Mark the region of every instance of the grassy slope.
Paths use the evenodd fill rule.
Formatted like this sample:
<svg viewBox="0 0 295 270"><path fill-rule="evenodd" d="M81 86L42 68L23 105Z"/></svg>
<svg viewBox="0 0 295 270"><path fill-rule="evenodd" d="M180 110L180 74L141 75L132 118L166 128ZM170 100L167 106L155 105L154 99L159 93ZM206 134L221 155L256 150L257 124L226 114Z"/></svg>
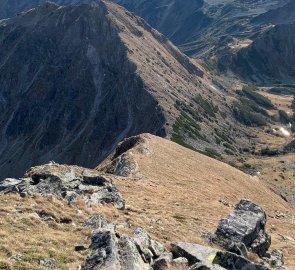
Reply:
<svg viewBox="0 0 295 270"><path fill-rule="evenodd" d="M295 224L290 217L295 217L295 213L286 202L266 187L258 178L249 176L223 163L182 147L175 143L150 135L142 135L145 141L144 147L137 146L124 154L138 164L137 171L134 176L126 177L110 176L117 185L126 200L127 206L126 211L120 211L111 207L97 207L93 209L87 209L84 204L80 203L78 208L74 208L59 200L39 197L33 198L21 198L15 195L11 196L6 195L0 196L0 261L10 269L44 269L37 264L41 258L54 257L60 269L74 269L86 257L87 251L80 253L73 251L76 245L89 246L90 229L83 229L80 223L93 214L103 214L111 221L121 225L120 233L130 233L139 225L144 226L151 235L168 246L170 242L179 240L204 244L210 244L201 236L205 233L214 232L220 218L224 217L233 210L231 206L235 204L242 198L248 198L258 203L267 211L268 217L267 229L271 232L273 241L272 248L280 248L284 250L287 264L291 267L291 262L294 262L295 243L283 242L281 235L295 238ZM73 221L68 224L42 220L35 214L44 210L59 220L65 216ZM24 254L24 262L15 262L8 259L11 255Z"/></svg>

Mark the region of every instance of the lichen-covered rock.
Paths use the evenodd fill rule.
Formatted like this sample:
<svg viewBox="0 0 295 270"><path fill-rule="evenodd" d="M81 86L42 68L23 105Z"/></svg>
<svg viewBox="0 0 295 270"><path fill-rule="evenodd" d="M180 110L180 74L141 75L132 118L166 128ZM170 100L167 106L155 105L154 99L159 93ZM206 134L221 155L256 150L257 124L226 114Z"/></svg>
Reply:
<svg viewBox="0 0 295 270"><path fill-rule="evenodd" d="M218 227L215 233L214 241L223 247L228 250L232 250L234 245L242 243L249 249L254 252L261 256L267 251L271 243L271 239L265 230L266 220L266 214L264 210L260 207L254 203L248 200L241 200L236 206L234 212L224 219L220 220Z"/></svg>
<svg viewBox="0 0 295 270"><path fill-rule="evenodd" d="M173 265L177 266L182 267L188 266L188 260L184 257L179 257L172 260Z"/></svg>
<svg viewBox="0 0 295 270"><path fill-rule="evenodd" d="M123 236L122 238L121 236L118 242L118 251L121 268L123 270L148 270L150 269L150 265L144 262L135 244L134 239L131 239L133 238L127 236Z"/></svg>
<svg viewBox="0 0 295 270"><path fill-rule="evenodd" d="M152 239L151 238L148 234L142 227L138 227L134 232L133 237L135 243L140 251L143 255L145 260L148 262L152 262L153 258L157 258L162 254L167 251L163 245L156 241Z"/></svg>
<svg viewBox="0 0 295 270"><path fill-rule="evenodd" d="M82 270L88 270L104 268L115 268L113 269L119 268L120 265L118 251L118 240L116 236L114 231L110 230L101 230L93 233L91 240L91 247L90 245L91 252L87 258L86 258L85 262L82 266Z"/></svg>
<svg viewBox="0 0 295 270"><path fill-rule="evenodd" d="M267 267L259 264L255 264L250 261L242 256L237 255L237 254L225 251L226 252L220 251L218 251L212 263L214 264L218 264L219 265L225 269L232 270L240 269L249 270L253 269L254 270L270 270Z"/></svg>
<svg viewBox="0 0 295 270"><path fill-rule="evenodd" d="M151 238L141 227L137 228L132 236L120 236L115 230L115 224L105 224L104 222L103 226L99 225L94 231L91 239L90 252L82 266L82 270L106 269L104 268L127 270L142 270L161 269L161 267L169 266L169 265L172 260L172 254L166 251L166 249L159 243L151 239ZM97 219L97 217L87 221L93 225L92 221Z"/></svg>
<svg viewBox="0 0 295 270"><path fill-rule="evenodd" d="M65 198L69 203L74 204L79 200L85 201L86 205L90 207L99 204L113 204L122 209L125 204L123 199L116 187L109 178L97 171L75 166L61 165L52 162L45 165L32 168L26 172L23 178L17 179L12 179L10 178L0 181L0 192L5 193L18 193L23 196L37 195L48 196L55 196L61 198Z"/></svg>
<svg viewBox="0 0 295 270"><path fill-rule="evenodd" d="M40 265L46 268L50 269L54 269L56 268L56 264L54 259L50 258L43 258L45 259L41 259L39 262Z"/></svg>

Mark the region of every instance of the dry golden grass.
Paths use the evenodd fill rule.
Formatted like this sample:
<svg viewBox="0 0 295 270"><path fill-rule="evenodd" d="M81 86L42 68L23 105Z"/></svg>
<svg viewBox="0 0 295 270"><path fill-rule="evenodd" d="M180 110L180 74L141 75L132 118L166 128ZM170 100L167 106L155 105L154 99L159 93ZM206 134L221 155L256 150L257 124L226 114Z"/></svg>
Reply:
<svg viewBox="0 0 295 270"><path fill-rule="evenodd" d="M287 95L277 95L268 93L264 91L258 91L258 93L259 93L270 99L273 104L280 110L282 110L286 112L287 114L291 116L293 113L291 106L293 100L293 96L291 95L285 96Z"/></svg>
<svg viewBox="0 0 295 270"><path fill-rule="evenodd" d="M77 245L89 246L91 230L80 226L82 222L91 215L97 214L101 214L111 219L116 220L117 210L110 206L105 206L88 209L81 202L76 209L69 205L64 201L53 198L44 198L40 197L28 198L22 198L17 195L0 195L0 269L26 269L30 270L35 269L46 269L39 265L40 259L49 258L54 258L58 269L77 269L80 264L86 257L88 251L80 252L75 252L73 248ZM39 217L37 213L45 214L52 217L52 220L45 221ZM22 254L22 261L18 262L9 259L9 257Z"/></svg>

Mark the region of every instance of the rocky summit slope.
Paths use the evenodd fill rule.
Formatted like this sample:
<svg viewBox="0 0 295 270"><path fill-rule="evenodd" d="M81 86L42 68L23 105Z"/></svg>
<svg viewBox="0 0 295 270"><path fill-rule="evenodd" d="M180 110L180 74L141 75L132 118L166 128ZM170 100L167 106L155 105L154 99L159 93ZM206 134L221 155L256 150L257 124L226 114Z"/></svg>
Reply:
<svg viewBox="0 0 295 270"><path fill-rule="evenodd" d="M295 213L286 202L267 188L259 179L245 174L225 164L180 146L170 141L146 134L124 140L109 158L95 170L52 163L30 169L22 181L31 181L31 192L20 192L21 196L14 194L20 187L20 180L8 179L0 182L0 235L0 266L4 269L121 269L125 270L160 269L259 269L263 270L276 269L283 269L284 264L292 269L294 262L294 223ZM115 201L98 201L94 204L89 204L84 199L92 195L96 198L98 181L102 185L112 185L116 188L108 191L125 200L125 206L118 208ZM58 184L63 183L63 192L73 192L73 186L79 187L74 190L80 194L80 198L70 203L53 189L54 183Z"/></svg>
<svg viewBox="0 0 295 270"><path fill-rule="evenodd" d="M164 37L149 26L141 19L132 15L123 8L110 2L96 1L95 4L60 6L51 3L32 9L17 16L0 22L0 110L3 112L0 117L0 172L2 176L21 176L26 168L52 160L59 162L93 167L110 153L115 145L123 138L143 132L148 132L162 136L171 136L173 132L172 127L180 112L187 110L192 98L198 97L189 112L191 116L181 121L181 125L189 128L193 141L200 141L203 148L210 143L211 132L220 118L221 126L227 127L220 113L228 110L222 94L207 81L200 68L186 57ZM194 123L201 120L204 132L200 132L201 126L189 127L186 122ZM179 140L179 127L176 132Z"/></svg>

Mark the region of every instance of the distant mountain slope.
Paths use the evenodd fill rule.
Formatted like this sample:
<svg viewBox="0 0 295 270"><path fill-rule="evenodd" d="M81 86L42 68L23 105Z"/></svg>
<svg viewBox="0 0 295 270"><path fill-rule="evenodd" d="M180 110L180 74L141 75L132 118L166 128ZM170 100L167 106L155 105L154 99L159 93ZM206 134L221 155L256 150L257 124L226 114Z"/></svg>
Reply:
<svg viewBox="0 0 295 270"><path fill-rule="evenodd" d="M90 4L97 5L97 3L101 0L29 0L25 1L21 0L0 0L0 19L13 17L19 13L44 4L47 2L55 3L61 5L77 5L82 3L86 4Z"/></svg>
<svg viewBox="0 0 295 270"><path fill-rule="evenodd" d="M169 137L176 132L178 137L190 133L192 142L199 142L199 147L203 149L213 141L212 129L218 126L226 128L228 121L223 121L218 125L218 118L223 119L218 111L217 106L224 112L228 110L224 103L222 94L205 82L202 71L160 34L154 30L143 21L115 4L101 1L96 6L82 5L61 7L54 4L47 4L31 10L13 18L0 21L0 110L4 113L0 114L0 172L3 177L13 174L18 177L28 167L54 159L58 162L70 163L92 167L110 153L116 143L125 137L143 132L148 132ZM184 112L194 97L198 97L190 111L190 117ZM173 126L181 112L185 117L178 120L177 128ZM196 126L189 127L188 122Z"/></svg>
<svg viewBox="0 0 295 270"><path fill-rule="evenodd" d="M171 41L177 45L180 45L193 40L193 37L198 36L200 32L212 22L212 18L203 13L202 8L205 4L203 0L139 0L113 0L117 3L145 19L150 25L166 35Z"/></svg>
<svg viewBox="0 0 295 270"><path fill-rule="evenodd" d="M197 57L202 56L206 57L216 53L230 42L233 37L243 38L248 37L260 31L260 24L253 24L251 20L264 13L282 6L290 0L284 0L280 1L276 0L249 1L241 0L222 0L218 1L204 0L187 0L183 1L177 0L172 1L162 0L158 1L136 0L113 0L138 15L142 17L155 28L166 35L188 55Z"/></svg>
<svg viewBox="0 0 295 270"><path fill-rule="evenodd" d="M275 11L291 1L289 0L224 0L213 1L211 0L112 0L145 19L151 26L158 30L166 36L184 52L188 55L198 57L200 56L205 57L213 55L229 43L234 38L242 38L249 37L261 31L261 24L264 24L263 16L270 17L275 16L274 14L281 13L285 16L284 11ZM22 11L24 11L46 2L46 0L30 0L26 1L16 0L0 0L0 19L13 16ZM97 2L100 0L51 0L55 3L65 5L89 2ZM288 16L291 21L294 16L291 11ZM271 15L267 15L269 11ZM255 23L256 16L258 18Z"/></svg>
<svg viewBox="0 0 295 270"><path fill-rule="evenodd" d="M262 23L271 23L276 25L279 24L287 24L295 22L295 2L291 0L290 2L283 6L276 9L273 9L267 12L260 15L253 19L253 22L261 24Z"/></svg>
<svg viewBox="0 0 295 270"><path fill-rule="evenodd" d="M244 79L254 80L260 82L287 83L295 83L295 24L281 24L283 25L278 25L261 35L249 46L240 50L235 54L234 54L232 62L225 60L225 64L229 64L229 68L233 70Z"/></svg>

